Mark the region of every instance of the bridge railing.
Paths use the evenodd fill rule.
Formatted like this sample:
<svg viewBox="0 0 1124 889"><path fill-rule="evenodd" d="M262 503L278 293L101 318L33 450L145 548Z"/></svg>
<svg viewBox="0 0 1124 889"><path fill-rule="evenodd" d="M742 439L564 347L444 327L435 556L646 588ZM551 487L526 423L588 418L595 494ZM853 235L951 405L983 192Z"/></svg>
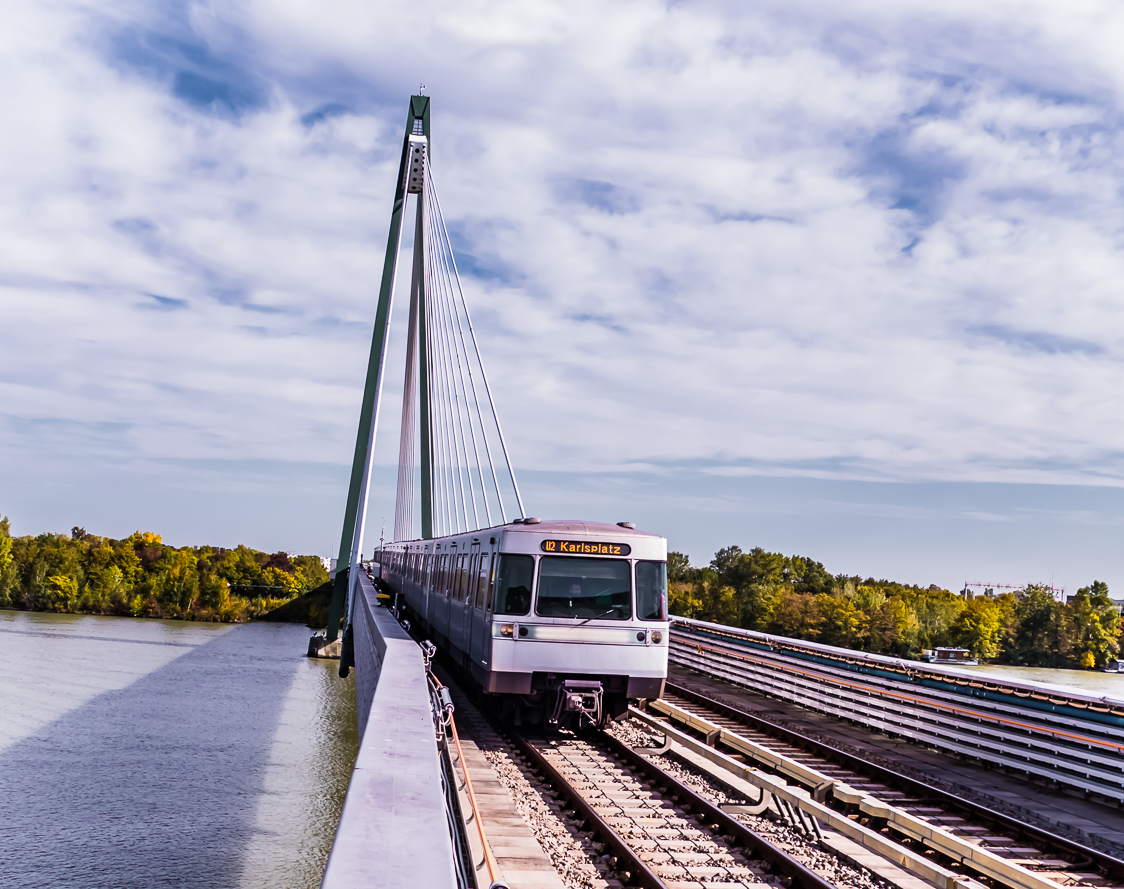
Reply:
<svg viewBox="0 0 1124 889"><path fill-rule="evenodd" d="M378 604L376 590L365 574L360 573L355 597L353 622L357 703L361 743L321 889L341 889L408 886L455 887L458 882L425 660L421 648L411 639L389 611Z"/></svg>
<svg viewBox="0 0 1124 889"><path fill-rule="evenodd" d="M809 708L946 751L965 755L1117 802L1124 802L1124 774L1119 765L1124 749L1124 702L1008 681L963 669L943 668L703 622L673 617L670 661Z"/></svg>

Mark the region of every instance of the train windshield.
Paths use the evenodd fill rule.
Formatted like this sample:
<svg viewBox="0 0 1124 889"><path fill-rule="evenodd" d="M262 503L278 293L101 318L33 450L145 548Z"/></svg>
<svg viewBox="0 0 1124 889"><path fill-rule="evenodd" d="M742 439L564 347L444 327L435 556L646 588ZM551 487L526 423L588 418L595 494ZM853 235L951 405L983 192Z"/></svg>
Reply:
<svg viewBox="0 0 1124 889"><path fill-rule="evenodd" d="M537 613L543 616L591 619L626 620L631 617L631 573L629 564L626 560L544 556L540 562Z"/></svg>

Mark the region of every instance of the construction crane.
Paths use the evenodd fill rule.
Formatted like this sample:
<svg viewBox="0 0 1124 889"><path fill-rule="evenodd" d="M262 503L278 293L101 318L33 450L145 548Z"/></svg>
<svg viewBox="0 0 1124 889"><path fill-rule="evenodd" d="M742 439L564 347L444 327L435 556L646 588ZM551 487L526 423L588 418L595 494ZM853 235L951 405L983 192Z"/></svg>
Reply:
<svg viewBox="0 0 1124 889"><path fill-rule="evenodd" d="M972 596L971 588L982 588L984 595L991 596L996 589L1016 591L1025 589L1029 584L1015 585L966 581L961 593L966 599ZM1041 585L1048 587L1056 600L1066 602L1066 591L1064 587L1056 587L1051 583Z"/></svg>

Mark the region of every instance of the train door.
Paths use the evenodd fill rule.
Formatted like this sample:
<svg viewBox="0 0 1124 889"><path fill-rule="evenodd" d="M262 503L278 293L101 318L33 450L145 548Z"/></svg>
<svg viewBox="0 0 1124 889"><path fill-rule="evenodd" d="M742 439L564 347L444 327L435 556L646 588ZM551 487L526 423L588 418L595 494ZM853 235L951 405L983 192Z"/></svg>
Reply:
<svg viewBox="0 0 1124 889"><path fill-rule="evenodd" d="M494 576L495 555L492 550L481 552L474 581L475 587L471 612L471 629L470 656L473 661L479 664L486 664L490 659L491 638L490 629L490 591Z"/></svg>
<svg viewBox="0 0 1124 889"><path fill-rule="evenodd" d="M441 585L442 571L445 555L441 550L441 546L437 546L434 553L430 587L427 603L426 620L431 629L436 629L438 625L438 618L442 600L442 590Z"/></svg>
<svg viewBox="0 0 1124 889"><path fill-rule="evenodd" d="M477 586L477 576L480 559L480 544L477 540L471 545L466 562L464 575L464 584L461 597L463 604L461 642L460 647L466 654L470 653L471 647L472 626L475 597Z"/></svg>
<svg viewBox="0 0 1124 889"><path fill-rule="evenodd" d="M431 574L431 565L433 557L430 552L424 550L421 556L419 583L416 599L410 601L412 606L416 602L415 612L425 616L428 612L428 604Z"/></svg>
<svg viewBox="0 0 1124 889"><path fill-rule="evenodd" d="M448 552L443 554L441 560L438 591L435 600L435 629L448 640L449 634L449 601L452 571L452 563L456 557L455 552Z"/></svg>
<svg viewBox="0 0 1124 889"><path fill-rule="evenodd" d="M463 601L465 582L465 564L467 556L466 552L460 552L453 558L451 588L449 600L449 628L448 637L451 644L457 649L464 650L465 642L463 636L463 618L464 606Z"/></svg>

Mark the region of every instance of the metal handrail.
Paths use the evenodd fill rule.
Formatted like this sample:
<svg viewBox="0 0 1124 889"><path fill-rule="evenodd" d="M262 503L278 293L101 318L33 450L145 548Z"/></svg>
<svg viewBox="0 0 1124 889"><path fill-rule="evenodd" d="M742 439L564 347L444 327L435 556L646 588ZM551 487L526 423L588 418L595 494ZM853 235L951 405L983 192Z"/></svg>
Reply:
<svg viewBox="0 0 1124 889"><path fill-rule="evenodd" d="M466 790L483 849L490 880L489 889L509 889L506 883L501 879L497 862L490 846L467 766L451 708L447 716L447 725L455 745L465 782L464 789ZM430 680L438 690L445 688L431 671Z"/></svg>

